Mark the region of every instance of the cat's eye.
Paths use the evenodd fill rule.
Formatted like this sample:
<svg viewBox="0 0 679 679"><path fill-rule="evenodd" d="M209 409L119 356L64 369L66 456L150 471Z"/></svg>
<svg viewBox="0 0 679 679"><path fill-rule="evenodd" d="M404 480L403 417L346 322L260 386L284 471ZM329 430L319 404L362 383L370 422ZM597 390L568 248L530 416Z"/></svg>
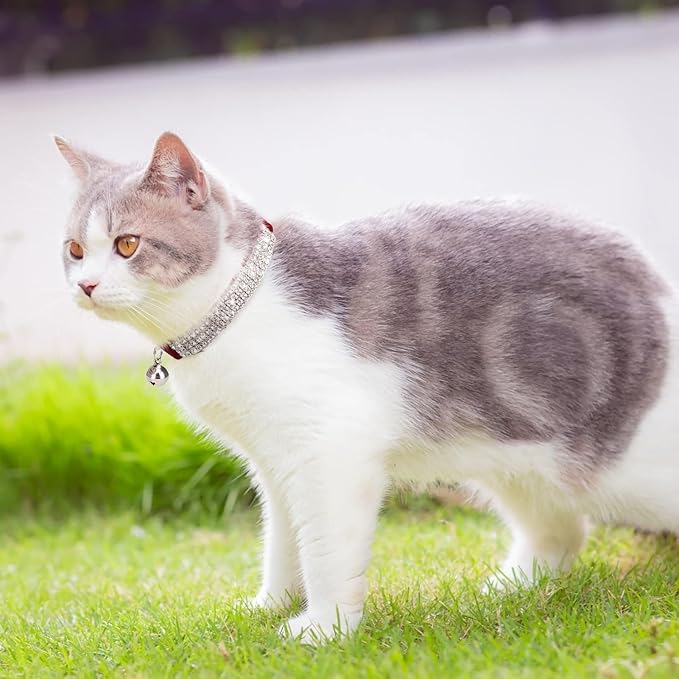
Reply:
<svg viewBox="0 0 679 679"><path fill-rule="evenodd" d="M84 251L82 246L78 242L74 241L70 241L69 246L69 252L72 257L76 259L82 259L84 255Z"/></svg>
<svg viewBox="0 0 679 679"><path fill-rule="evenodd" d="M124 258L128 258L132 256L138 248L139 243L139 239L137 236L125 235L116 239L115 244L116 251Z"/></svg>

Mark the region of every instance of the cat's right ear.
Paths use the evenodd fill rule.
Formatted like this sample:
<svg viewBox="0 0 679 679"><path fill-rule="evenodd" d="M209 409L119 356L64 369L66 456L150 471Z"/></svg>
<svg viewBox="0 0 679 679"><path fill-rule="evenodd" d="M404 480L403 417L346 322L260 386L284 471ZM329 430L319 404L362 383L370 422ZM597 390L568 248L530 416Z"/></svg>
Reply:
<svg viewBox="0 0 679 679"><path fill-rule="evenodd" d="M171 132L164 132L157 140L154 147L152 158L144 174L141 185L145 189L167 196L185 196L187 202L194 209L200 208L207 201L210 194L210 188L206 174L200 162L187 147L179 136Z"/></svg>
<svg viewBox="0 0 679 679"><path fill-rule="evenodd" d="M73 146L60 136L54 135L53 138L58 149L73 171L76 177L80 182L84 182L90 175L96 165L102 162L99 158L87 152L81 150Z"/></svg>

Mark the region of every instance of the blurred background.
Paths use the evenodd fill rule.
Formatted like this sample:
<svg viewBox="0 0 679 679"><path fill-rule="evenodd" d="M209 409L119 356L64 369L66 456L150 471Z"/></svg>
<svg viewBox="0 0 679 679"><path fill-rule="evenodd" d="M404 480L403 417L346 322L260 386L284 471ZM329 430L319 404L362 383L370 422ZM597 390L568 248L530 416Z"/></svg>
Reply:
<svg viewBox="0 0 679 679"><path fill-rule="evenodd" d="M135 403L142 414L149 398L164 408L156 393L150 398L140 372L126 372L124 384L104 364L133 367L150 356L150 344L127 328L106 323L75 308L64 285L60 257L62 230L73 194L69 171L49 137L55 132L82 146L120 161L147 160L158 133L173 129L270 220L292 210L324 225L337 223L408 202L442 201L489 195L525 195L616 225L638 239L665 270L674 276L679 258L679 15L679 0L517 0L513 2L381 0L206 0L5 2L0 5L0 108L2 217L0 221L0 362L25 370L6 369L0 382L0 461L15 477L35 480L20 492L34 499L59 477L66 492L92 494L91 484L141 442L138 434L148 416L110 415L112 393L119 403ZM158 500L147 484L157 461L127 471L137 501L150 507ZM178 483L201 483L215 471L202 467L206 452L186 434L192 457ZM24 366L56 362L90 367L87 375L29 373ZM69 469L55 469L55 441L61 437L60 459ZM106 426L107 440L93 442L90 431ZM38 449L43 456L27 473L25 463ZM89 478L83 461L100 455ZM20 400L11 390L25 383ZM176 497L176 487L170 484L167 497ZM158 448L149 436L149 451Z"/></svg>
<svg viewBox="0 0 679 679"><path fill-rule="evenodd" d="M0 17L0 38L4 41L1 75L69 70L153 61L176 60L199 56L259 54L268 51L340 43L371 41L405 35L424 35L471 28L498 29L539 21L557 22L575 17L588 18L626 13L648 15L677 5L676 0L518 0L512 2L423 0L201 0L194 2L175 0L102 0L96 3L77 0L59 0L52 2L10 2Z"/></svg>
<svg viewBox="0 0 679 679"><path fill-rule="evenodd" d="M0 673L0 677L310 676L450 676L451 666L459 677L677 676L677 549L669 538L642 537L624 529L597 530L572 578L516 596L478 597L477 589L508 548L508 533L492 516L477 513L453 487L427 494L394 493L387 499L374 550L365 637L315 654L276 644L276 618L245 615L233 603L257 591L260 531L253 493L241 464L183 420L167 391L145 383L152 348L148 340L78 309L66 289L61 264L62 232L74 192L71 174L50 137L55 133L113 160L145 162L159 133L173 129L273 224L282 213L296 212L322 225L333 225L405 203L519 194L571 210L626 230L676 279L679 266L679 0L0 0Z"/></svg>
<svg viewBox="0 0 679 679"><path fill-rule="evenodd" d="M678 0L519 0L512 2L381 0L201 0L196 2L103 0L95 3L67 0L59 2L8 2L0 10L0 114L4 163L0 171L5 199L0 232L6 255L0 269L0 345L3 357L121 358L149 350L132 332L85 316L69 302L62 281L58 246L71 195L67 168L52 146L51 132L119 160L145 160L158 133L169 128L183 135L193 150L218 168L273 221L280 212L297 211L323 223L335 223L406 202L447 201L478 195L522 194L576 210L637 234L666 269L676 266L679 162L679 14L671 8Z"/></svg>

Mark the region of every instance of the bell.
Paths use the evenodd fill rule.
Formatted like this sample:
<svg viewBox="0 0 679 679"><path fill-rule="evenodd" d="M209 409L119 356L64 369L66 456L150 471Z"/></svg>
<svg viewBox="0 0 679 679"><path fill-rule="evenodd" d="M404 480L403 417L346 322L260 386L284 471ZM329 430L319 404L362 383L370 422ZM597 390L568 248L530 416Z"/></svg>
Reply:
<svg viewBox="0 0 679 679"><path fill-rule="evenodd" d="M150 366L146 372L147 381L154 386L161 386L165 384L169 377L169 372L162 364L155 364Z"/></svg>

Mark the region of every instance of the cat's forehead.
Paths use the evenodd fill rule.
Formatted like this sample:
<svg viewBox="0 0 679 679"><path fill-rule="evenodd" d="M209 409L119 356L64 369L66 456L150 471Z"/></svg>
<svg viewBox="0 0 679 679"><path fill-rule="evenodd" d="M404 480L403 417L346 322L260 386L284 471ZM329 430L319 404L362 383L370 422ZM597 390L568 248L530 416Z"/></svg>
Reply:
<svg viewBox="0 0 679 679"><path fill-rule="evenodd" d="M95 220L101 220L106 212L105 202L100 194L95 194L84 189L77 197L71 210L65 229L67 237L72 238L82 243L86 241L88 232L91 228Z"/></svg>
<svg viewBox="0 0 679 679"><path fill-rule="evenodd" d="M70 236L85 243L92 234L104 234L113 237L133 227L136 232L144 226L172 217L172 211L168 205L138 188L136 175L124 176L113 176L96 178L83 188L74 205L67 227Z"/></svg>
<svg viewBox="0 0 679 679"><path fill-rule="evenodd" d="M113 205L116 200L119 189L119 183L113 175L106 176L102 174L90 178L80 189L73 204L66 227L67 232L69 236L78 240L84 240L92 219L104 219L104 215L110 215Z"/></svg>
<svg viewBox="0 0 679 679"><path fill-rule="evenodd" d="M111 221L109 212L104 205L98 204L94 204L85 221L82 243L87 245L88 249L93 249L99 246L107 246L110 241L111 233Z"/></svg>

